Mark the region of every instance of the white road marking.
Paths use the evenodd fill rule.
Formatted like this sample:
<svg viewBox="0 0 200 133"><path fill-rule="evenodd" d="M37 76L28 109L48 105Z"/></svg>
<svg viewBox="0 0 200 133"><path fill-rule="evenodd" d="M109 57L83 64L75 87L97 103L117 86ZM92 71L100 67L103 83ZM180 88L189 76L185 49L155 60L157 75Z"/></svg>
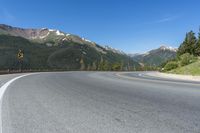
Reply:
<svg viewBox="0 0 200 133"><path fill-rule="evenodd" d="M34 75L32 74L24 74L26 75L22 75L14 78L5 83L4 85L0 87L0 133L4 132L2 130L2 102L3 96L8 86L15 81L16 81L16 80L29 75ZM35 72L34 74L36 74Z"/></svg>

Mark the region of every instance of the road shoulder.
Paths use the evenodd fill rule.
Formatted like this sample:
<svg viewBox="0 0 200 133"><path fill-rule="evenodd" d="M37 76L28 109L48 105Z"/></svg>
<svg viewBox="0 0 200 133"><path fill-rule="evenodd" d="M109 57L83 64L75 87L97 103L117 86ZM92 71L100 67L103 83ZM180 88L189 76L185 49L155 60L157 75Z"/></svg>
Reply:
<svg viewBox="0 0 200 133"><path fill-rule="evenodd" d="M146 75L154 77L162 78L169 79L181 80L194 81L199 81L200 83L200 76L185 75L172 74L157 72L147 72Z"/></svg>

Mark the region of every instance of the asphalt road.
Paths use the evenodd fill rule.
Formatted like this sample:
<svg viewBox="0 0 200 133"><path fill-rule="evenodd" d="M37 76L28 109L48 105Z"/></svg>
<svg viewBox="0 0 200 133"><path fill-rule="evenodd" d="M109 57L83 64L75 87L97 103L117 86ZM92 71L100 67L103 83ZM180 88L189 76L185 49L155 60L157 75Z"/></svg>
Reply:
<svg viewBox="0 0 200 133"><path fill-rule="evenodd" d="M181 81L174 81L162 79L156 79L152 77L146 77L144 73L132 73L132 74L112 72L62 72L58 73L41 73L20 78L12 83L7 89L3 97L1 113L2 117L2 121L3 133L87 133L200 133L200 83L187 82ZM6 81L17 75L13 75L3 79ZM0 84L2 80L2 76L0 76Z"/></svg>

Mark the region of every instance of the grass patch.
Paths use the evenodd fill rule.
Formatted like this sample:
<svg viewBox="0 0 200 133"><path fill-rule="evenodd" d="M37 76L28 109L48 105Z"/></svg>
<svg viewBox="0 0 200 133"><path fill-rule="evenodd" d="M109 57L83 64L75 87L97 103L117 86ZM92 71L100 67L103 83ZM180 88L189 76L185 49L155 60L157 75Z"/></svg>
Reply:
<svg viewBox="0 0 200 133"><path fill-rule="evenodd" d="M167 72L169 73L180 74L187 75L191 75L196 76L200 75L200 60L197 61L191 64L181 67L179 67L170 71Z"/></svg>

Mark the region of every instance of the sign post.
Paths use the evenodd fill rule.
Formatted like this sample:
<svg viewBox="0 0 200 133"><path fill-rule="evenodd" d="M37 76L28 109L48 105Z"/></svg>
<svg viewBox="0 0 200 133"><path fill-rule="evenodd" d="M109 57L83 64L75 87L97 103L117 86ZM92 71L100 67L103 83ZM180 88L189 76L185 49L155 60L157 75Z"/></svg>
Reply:
<svg viewBox="0 0 200 133"><path fill-rule="evenodd" d="M23 63L24 53L20 48L17 55L17 56L19 63L20 67L19 68L20 72L22 72L22 67Z"/></svg>

